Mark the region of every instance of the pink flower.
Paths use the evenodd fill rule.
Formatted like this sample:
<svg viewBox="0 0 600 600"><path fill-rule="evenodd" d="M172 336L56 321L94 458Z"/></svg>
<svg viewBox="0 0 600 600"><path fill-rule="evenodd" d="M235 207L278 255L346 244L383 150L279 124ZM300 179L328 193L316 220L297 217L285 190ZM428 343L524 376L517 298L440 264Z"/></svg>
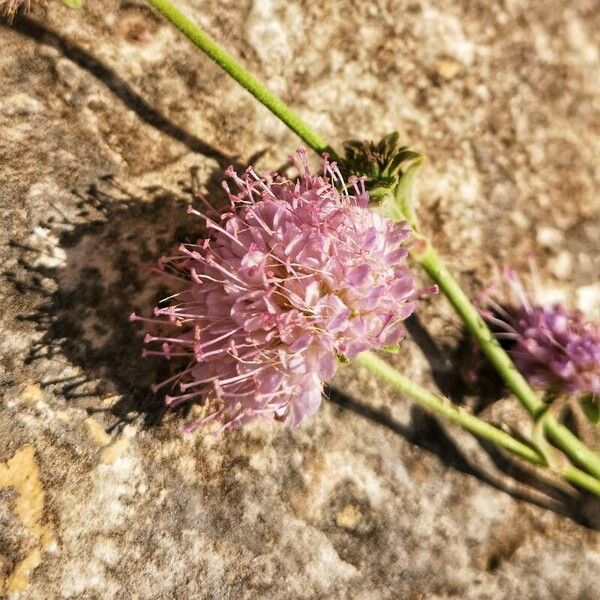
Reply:
<svg viewBox="0 0 600 600"><path fill-rule="evenodd" d="M532 385L541 387L552 393L583 394L600 395L600 324L588 321L581 312L568 309L561 305L541 306L525 289L522 283L513 270L506 270L505 277L511 291L511 297L497 302L488 293L484 299L488 308L482 313L499 339L507 340L509 352L519 370Z"/></svg>
<svg viewBox="0 0 600 600"><path fill-rule="evenodd" d="M368 210L368 196L361 181L352 177L347 186L335 165L324 159L323 175L311 175L302 150L298 152L304 170L296 183L281 177L261 178L250 168L241 178L231 168L226 172L237 188L234 192L223 182L231 202L231 210L220 217L220 223L194 210L189 211L205 219L209 237L181 246L179 256L162 259L162 268L182 281L184 290L168 298L168 305L155 308L155 314L166 330L159 335L147 334L145 354L184 359L185 365L177 374L156 386L177 385L180 392L166 398L170 406L197 399L212 400L214 410L208 417L186 428L192 430L216 419L223 423L221 429L236 427L257 418L275 419L296 427L320 406L323 383L333 377L339 358L351 359L364 350L397 344L405 335L403 322L414 310L419 294L415 292L413 278L405 264L410 230L406 223L396 224Z"/></svg>

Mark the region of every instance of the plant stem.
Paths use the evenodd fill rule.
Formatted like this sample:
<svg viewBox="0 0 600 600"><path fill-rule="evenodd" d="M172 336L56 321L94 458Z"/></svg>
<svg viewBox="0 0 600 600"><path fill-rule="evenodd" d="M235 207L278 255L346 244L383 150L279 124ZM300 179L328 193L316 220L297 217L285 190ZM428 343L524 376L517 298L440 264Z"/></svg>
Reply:
<svg viewBox="0 0 600 600"><path fill-rule="evenodd" d="M429 410L450 420L479 437L483 438L536 465L545 466L546 461L538 450L516 439L504 431L453 405L448 401L435 395L407 378L382 359L375 354L367 351L362 353L355 359L357 363L365 367L378 377L410 397Z"/></svg>
<svg viewBox="0 0 600 600"><path fill-rule="evenodd" d="M148 0L148 3L158 10L164 17L174 25L194 44L214 61L302 139L311 148L318 153L328 152L335 154L330 146L280 99L243 67L223 48L210 36L168 0Z"/></svg>
<svg viewBox="0 0 600 600"><path fill-rule="evenodd" d="M271 111L317 153L329 152L335 156L335 151L279 98L260 82L211 37L173 5L169 0L147 0L155 8L201 50L219 65L234 79ZM544 411L544 405L517 370L511 360L501 347L456 281L444 266L432 246L428 243L425 253L413 252L413 256L422 265L448 298L464 322L468 330L475 336L484 353L528 411L536 418ZM549 414L544 419L544 432L573 462L583 467L600 481L600 458L565 427ZM443 414L471 431L475 425L472 416L461 413L458 418L452 407L445 406ZM581 484L583 473L575 469L577 481Z"/></svg>
<svg viewBox="0 0 600 600"><path fill-rule="evenodd" d="M431 244L427 242L425 251L415 251L413 256L439 286L461 318L469 332L475 337L487 358L496 369L511 390L535 419L540 418L546 409L545 404L540 400L503 349L457 282L444 265ZM593 476L600 480L600 457L583 443L551 415L547 414L543 416L545 433L573 462L584 468Z"/></svg>
<svg viewBox="0 0 600 600"><path fill-rule="evenodd" d="M426 250L414 252L413 257L439 286L461 318L469 332L476 338L487 358L521 401L524 407L536 418L545 411L545 404L537 396L517 369L508 355L502 348L480 315L458 283L443 264L438 255L429 242L427 242Z"/></svg>
<svg viewBox="0 0 600 600"><path fill-rule="evenodd" d="M560 470L555 471L569 482L598 496L600 496L600 483L597 479L578 469L572 466L568 466Z"/></svg>
<svg viewBox="0 0 600 600"><path fill-rule="evenodd" d="M515 438L506 432L451 404L446 400L433 394L404 376L385 361L372 352L362 352L355 360L359 364L396 389L404 393L426 409L443 417L459 425L476 436L485 439L515 455L537 466L548 467L547 462L541 453L533 447ZM574 484L590 492L600 496L600 482L586 473L572 466L551 470Z"/></svg>

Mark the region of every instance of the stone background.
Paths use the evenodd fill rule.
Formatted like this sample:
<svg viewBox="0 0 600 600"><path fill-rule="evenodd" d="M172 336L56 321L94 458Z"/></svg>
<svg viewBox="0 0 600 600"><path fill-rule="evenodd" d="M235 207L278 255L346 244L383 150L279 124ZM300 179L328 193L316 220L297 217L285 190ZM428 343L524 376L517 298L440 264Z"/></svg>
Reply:
<svg viewBox="0 0 600 600"><path fill-rule="evenodd" d="M260 169L278 168L300 143L290 132L141 2L89 2L78 12L52 1L0 30L0 395L0 596L27 599L234 599L598 598L600 503L509 461L469 436L427 416L353 366L343 368L318 415L299 431L254 426L216 439L204 432L183 438L179 431L185 415L166 413L147 389L162 366L139 360L141 333L126 320L131 310L146 310L161 292L148 271L160 253L193 234L197 225L184 214L195 189L217 195L220 169L254 161ZM377 138L394 129L429 156L419 193L421 220L467 288L474 291L491 280L504 264L526 269L533 252L546 292L600 316L600 62L600 5L596 0L448 1L180 0L181 5L335 145L349 137ZM389 358L412 377L491 418L525 422L511 397L501 395L493 379L472 390L461 381L468 344L443 297L424 303L400 354Z"/></svg>

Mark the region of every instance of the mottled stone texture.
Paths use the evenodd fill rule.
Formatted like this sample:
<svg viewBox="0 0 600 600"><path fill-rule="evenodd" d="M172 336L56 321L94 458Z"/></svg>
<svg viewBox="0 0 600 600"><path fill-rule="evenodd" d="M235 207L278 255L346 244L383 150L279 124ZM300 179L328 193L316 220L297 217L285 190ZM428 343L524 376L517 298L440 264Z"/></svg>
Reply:
<svg viewBox="0 0 600 600"><path fill-rule="evenodd" d="M0 596L28 599L231 599L597 598L600 570L599 503L510 462L469 436L428 417L351 365L343 369L319 414L299 432L257 425L216 439L203 432L181 438L182 414L166 414L147 388L162 366L139 360L141 333L126 320L131 310L145 311L162 291L148 273L157 255L193 235L198 225L184 214L195 188L217 194L220 168L253 160L263 169L279 168L300 142L142 2L90 1L76 13L54 1L0 31L0 255L2 261L0 295ZM468 290L484 285L502 264L526 268L528 252L534 251L548 291L600 316L600 61L600 7L596 1L452 1L180 0L180 4L276 90L335 145L347 137L378 137L394 129L430 157L419 186L421 221ZM521 412L492 379L473 390L459 380L469 345L445 300L437 298L424 304L401 353L389 358L409 375L494 419L502 417L525 427Z"/></svg>

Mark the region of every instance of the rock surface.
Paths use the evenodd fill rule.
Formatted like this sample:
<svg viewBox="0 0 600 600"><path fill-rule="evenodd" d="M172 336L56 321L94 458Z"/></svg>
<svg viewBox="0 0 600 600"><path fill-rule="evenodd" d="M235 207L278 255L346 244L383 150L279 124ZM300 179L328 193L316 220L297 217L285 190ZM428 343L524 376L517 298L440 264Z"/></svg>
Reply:
<svg viewBox="0 0 600 600"><path fill-rule="evenodd" d="M317 416L299 432L258 425L217 438L201 431L187 438L179 434L184 415L166 414L147 388L162 366L139 360L141 333L126 320L131 310L146 310L162 292L148 271L160 253L193 235L197 225L184 214L196 188L216 195L222 167L253 161L264 170L280 167L300 142L142 2L89 2L78 12L53 1L0 31L0 253L1 259L0 318L0 597L29 599L80 598L84 599L259 598L271 599L520 598L597 598L600 561L600 504L506 460L464 433L428 417L353 366L344 367ZM527 269L527 254L534 252L549 294L570 300L600 317L600 165L600 6L595 0L503 3L422 0L355 2L184 0L179 3L335 145L349 137L377 138L394 129L430 157L420 187L421 220L467 288L475 291L507 263ZM424 304L401 353L390 358L409 375L490 416L524 421L513 400L467 389L455 377L464 350L459 324L442 297Z"/></svg>

